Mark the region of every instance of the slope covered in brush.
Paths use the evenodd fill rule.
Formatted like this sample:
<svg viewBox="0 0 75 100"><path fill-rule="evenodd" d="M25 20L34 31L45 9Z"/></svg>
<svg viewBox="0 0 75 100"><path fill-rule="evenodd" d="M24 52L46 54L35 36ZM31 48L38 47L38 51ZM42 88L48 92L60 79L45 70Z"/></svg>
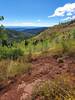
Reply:
<svg viewBox="0 0 75 100"><path fill-rule="evenodd" d="M69 33L70 32L74 30L75 30L75 20L73 20L63 23L59 23L59 24L52 27L50 27L44 31L39 34L36 38L37 39L47 39L53 35L55 33L60 33L60 35L63 34Z"/></svg>

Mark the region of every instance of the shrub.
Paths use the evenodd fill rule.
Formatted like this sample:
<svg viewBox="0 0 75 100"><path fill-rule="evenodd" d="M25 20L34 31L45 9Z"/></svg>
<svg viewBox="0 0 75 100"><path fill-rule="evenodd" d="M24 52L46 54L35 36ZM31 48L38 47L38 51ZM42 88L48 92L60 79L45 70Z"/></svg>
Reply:
<svg viewBox="0 0 75 100"><path fill-rule="evenodd" d="M23 51L20 49L15 49L11 51L10 56L11 57L14 59L16 59L20 56L23 56Z"/></svg>
<svg viewBox="0 0 75 100"><path fill-rule="evenodd" d="M32 94L32 100L37 100L37 99L37 98L41 98L42 99L38 99L39 100L75 100L75 88L72 88L67 81L61 79L61 80L56 81L58 80L50 81L45 81L35 86Z"/></svg>
<svg viewBox="0 0 75 100"><path fill-rule="evenodd" d="M8 58L17 59L18 57L23 55L24 54L22 50L21 49L12 47L13 48L7 48L6 46L4 47L0 47L0 58L3 59L1 58L5 59Z"/></svg>

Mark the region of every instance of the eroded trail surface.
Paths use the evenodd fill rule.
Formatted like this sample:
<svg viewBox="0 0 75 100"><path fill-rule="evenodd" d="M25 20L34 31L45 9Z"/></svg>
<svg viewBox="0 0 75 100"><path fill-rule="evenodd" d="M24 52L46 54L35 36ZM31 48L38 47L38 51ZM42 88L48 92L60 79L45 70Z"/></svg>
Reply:
<svg viewBox="0 0 75 100"><path fill-rule="evenodd" d="M10 80L6 83L10 83L11 84L4 86L6 87L0 88L0 100L31 100L31 96L32 92L34 86L40 82L50 79L50 80L54 79L58 76L62 74L65 74L66 73L74 77L75 77L75 57L68 57L60 59L60 58L57 59L53 57L40 57L37 59L32 61L32 69L29 73L25 74L21 75L23 76L19 76L15 78L14 78L12 82L10 82ZM73 78L74 83L75 82L75 78Z"/></svg>

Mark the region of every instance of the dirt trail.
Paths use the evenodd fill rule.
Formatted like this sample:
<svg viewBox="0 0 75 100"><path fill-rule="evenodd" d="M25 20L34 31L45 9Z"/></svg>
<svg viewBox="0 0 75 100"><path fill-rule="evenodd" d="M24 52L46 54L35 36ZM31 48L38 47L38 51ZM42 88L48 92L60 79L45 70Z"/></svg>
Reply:
<svg viewBox="0 0 75 100"><path fill-rule="evenodd" d="M0 91L0 100L31 100L31 96L32 92L34 86L40 82L45 81L43 80L53 79L57 77L57 76L62 74L69 73L69 75L71 75L75 76L75 57L73 57L63 58L63 61L60 60L62 59L58 59L58 60L52 57L45 57L41 58L40 56L40 58L34 61L32 61L32 68L31 72L23 75L19 77L19 76L16 78L14 80L11 84L7 86ZM10 83L10 82L11 81L7 82ZM73 80L74 81L75 83L75 80Z"/></svg>

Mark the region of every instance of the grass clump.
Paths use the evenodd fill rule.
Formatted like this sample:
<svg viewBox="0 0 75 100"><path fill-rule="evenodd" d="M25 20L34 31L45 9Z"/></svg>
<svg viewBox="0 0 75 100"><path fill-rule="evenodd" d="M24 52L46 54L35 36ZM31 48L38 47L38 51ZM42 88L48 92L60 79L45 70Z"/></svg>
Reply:
<svg viewBox="0 0 75 100"><path fill-rule="evenodd" d="M30 72L31 68L31 64L30 63L17 60L13 61L15 60L11 60L7 59L8 60L1 60L0 63L0 81L7 80L9 78L16 77L14 76L20 75L24 73L26 73Z"/></svg>
<svg viewBox="0 0 75 100"><path fill-rule="evenodd" d="M68 84L70 83L62 79L58 79L60 80L46 81L41 83L35 86L34 91L33 89L32 100L38 100L36 99L41 100L75 100L75 88L72 88L71 84Z"/></svg>
<svg viewBox="0 0 75 100"><path fill-rule="evenodd" d="M7 77L13 77L17 75L18 75L29 72L31 69L31 65L28 63L24 63L26 64L22 63L11 61L8 67L7 68Z"/></svg>

